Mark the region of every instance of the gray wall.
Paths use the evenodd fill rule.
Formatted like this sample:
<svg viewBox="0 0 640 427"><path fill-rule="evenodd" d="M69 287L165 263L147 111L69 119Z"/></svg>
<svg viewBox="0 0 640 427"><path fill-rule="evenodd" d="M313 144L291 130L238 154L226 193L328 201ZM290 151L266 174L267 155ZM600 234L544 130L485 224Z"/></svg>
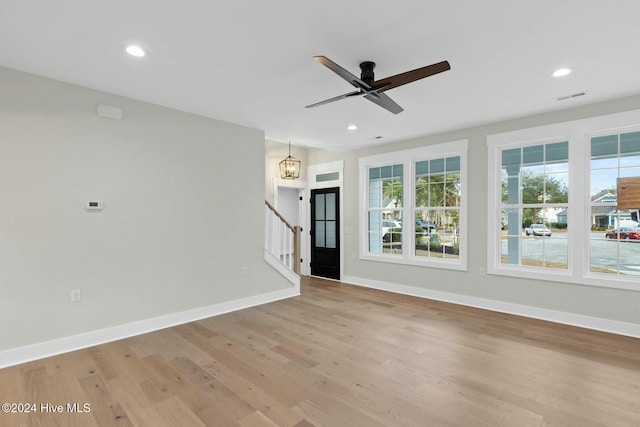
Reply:
<svg viewBox="0 0 640 427"><path fill-rule="evenodd" d="M344 274L348 276L496 300L535 307L640 324L640 291L629 291L600 287L499 276L480 276L480 267L486 267L487 261L487 156L486 135L636 109L640 109L640 95L581 107L475 127L378 146L367 149L343 152L333 152L315 149L310 149L308 154L309 164L316 164L345 159L344 206L343 227L352 227L354 233L345 235ZM469 139L468 164L469 177L468 200L469 207L468 271L464 272L359 260L357 256L359 223L358 202L358 157L458 140Z"/></svg>
<svg viewBox="0 0 640 427"><path fill-rule="evenodd" d="M7 69L0 67L0 326L0 351L287 288L291 285L263 261L264 146L264 132L188 114ZM124 120L108 119L96 116L96 106L101 103L123 108ZM99 213L87 213L84 208L85 201L101 199L106 207ZM70 304L70 290L81 289L83 302ZM248 267L248 276L241 276L242 266Z"/></svg>

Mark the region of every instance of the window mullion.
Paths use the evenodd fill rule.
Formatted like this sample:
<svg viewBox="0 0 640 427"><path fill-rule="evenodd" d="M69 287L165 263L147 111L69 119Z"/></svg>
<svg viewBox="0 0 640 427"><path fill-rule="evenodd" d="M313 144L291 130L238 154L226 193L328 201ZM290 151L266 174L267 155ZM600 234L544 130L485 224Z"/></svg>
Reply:
<svg viewBox="0 0 640 427"><path fill-rule="evenodd" d="M407 246L403 254L405 259L412 259L415 254L415 169L413 159L410 158L405 160L403 172L404 172L404 180L403 197L405 201L403 208L404 209L403 214L403 245Z"/></svg>

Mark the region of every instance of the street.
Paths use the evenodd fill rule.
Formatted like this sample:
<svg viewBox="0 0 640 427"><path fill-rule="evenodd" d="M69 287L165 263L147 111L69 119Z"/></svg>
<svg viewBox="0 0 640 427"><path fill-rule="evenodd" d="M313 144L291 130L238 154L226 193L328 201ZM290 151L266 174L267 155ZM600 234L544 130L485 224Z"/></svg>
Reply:
<svg viewBox="0 0 640 427"><path fill-rule="evenodd" d="M604 238L604 232L594 232L590 234L591 269L595 271L616 273L619 269L621 274L640 275L640 242L619 242L615 240L608 240ZM541 265L541 262L550 263L560 268L568 264L567 233L554 233L549 237L541 237L527 236L523 233L521 237L522 241L522 260L523 264ZM507 258L507 237L503 235L502 246L502 259ZM618 265L618 254L620 264Z"/></svg>

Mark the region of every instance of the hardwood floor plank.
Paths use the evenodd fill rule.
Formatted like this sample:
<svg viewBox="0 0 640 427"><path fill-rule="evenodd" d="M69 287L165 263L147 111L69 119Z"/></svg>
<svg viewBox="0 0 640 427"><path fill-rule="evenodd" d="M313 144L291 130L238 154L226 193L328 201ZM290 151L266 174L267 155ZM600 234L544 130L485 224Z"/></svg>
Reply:
<svg viewBox="0 0 640 427"><path fill-rule="evenodd" d="M133 425L122 407L104 381L101 375L95 374L79 380L80 384L84 391L84 396L91 405L91 413L100 427L120 426L133 427Z"/></svg>
<svg viewBox="0 0 640 427"><path fill-rule="evenodd" d="M243 427L278 427L278 424L274 423L270 419L260 412L257 411L243 418L239 421L239 425Z"/></svg>
<svg viewBox="0 0 640 427"><path fill-rule="evenodd" d="M255 385L238 376L229 381L225 382L226 386L263 415L276 424L282 426L289 426L294 425L301 421L301 417L291 411L290 407L282 403L266 391L261 388L255 387Z"/></svg>
<svg viewBox="0 0 640 427"><path fill-rule="evenodd" d="M5 369L0 370L0 402L89 403L92 411L81 414L22 414L0 413L0 425L13 427L54 426L104 427L119 426L149 427L180 426L266 426L301 427L318 426L557 427L638 427L640 418L640 340L610 334L354 286L312 278L303 278L300 296Z"/></svg>
<svg viewBox="0 0 640 427"><path fill-rule="evenodd" d="M306 418L313 424L322 426L351 427L357 426L378 427L385 426L383 424L365 414L358 411L348 409L345 405L337 411L328 411L318 407L312 403L307 401L302 401L293 410Z"/></svg>
<svg viewBox="0 0 640 427"><path fill-rule="evenodd" d="M207 427L191 410L179 397L172 397L161 402L157 406L159 414L160 413L163 425L169 425L175 427Z"/></svg>
<svg viewBox="0 0 640 427"><path fill-rule="evenodd" d="M207 426L226 427L234 427L239 426L238 421L232 419L224 412L215 406L206 409L197 413L198 418ZM157 424L162 426L167 424Z"/></svg>

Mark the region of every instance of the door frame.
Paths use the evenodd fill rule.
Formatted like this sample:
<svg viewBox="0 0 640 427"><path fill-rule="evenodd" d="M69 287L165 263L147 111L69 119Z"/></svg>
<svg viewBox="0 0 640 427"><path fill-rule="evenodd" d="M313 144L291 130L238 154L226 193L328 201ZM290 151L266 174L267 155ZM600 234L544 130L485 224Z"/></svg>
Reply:
<svg viewBox="0 0 640 427"><path fill-rule="evenodd" d="M339 256L340 269L339 274L340 278L344 278L344 235L345 231L344 220L344 190L343 186L344 176L344 160L307 166L307 185L304 198L305 206L310 206L311 196L311 190L338 187L339 189L339 216L341 225L339 228L339 244L340 258ZM310 271L311 239L307 238L307 245L303 245L303 257L304 261L301 267L301 274L306 275L310 275ZM304 229L303 234L309 237L309 230L311 230L311 210L306 208L306 214L304 218ZM337 173L339 178L329 181L317 181L318 175L328 174L331 173Z"/></svg>
<svg viewBox="0 0 640 427"><path fill-rule="evenodd" d="M310 275L336 280L340 280L341 275L340 264L341 259L340 254L340 231L342 227L340 215L340 187L331 187L329 188L317 188L311 189L310 217L312 226L310 236L311 265L310 267L311 271ZM335 223L335 230L332 234L335 240L333 246L326 246L330 235L327 228L329 220ZM317 232L318 222L323 222L323 229L325 232L323 237L321 246L317 246L317 240L318 236ZM319 219L318 214L318 197L321 196L323 201L321 205L323 214ZM334 203L330 210L327 197L329 194L333 195ZM330 214L333 214L333 219L330 219Z"/></svg>
<svg viewBox="0 0 640 427"><path fill-rule="evenodd" d="M303 229L300 236L300 258L304 260L300 266L300 275L309 275L310 270L305 272L304 265L307 264L310 257L310 251L305 250L310 247L310 240L308 232L310 222L308 218L307 218L309 210L307 201L309 192L307 182L303 180L288 180L276 178L272 179L273 203L274 207L278 210L279 187L295 188L299 190L299 195L304 198L300 201L298 215L300 225Z"/></svg>

